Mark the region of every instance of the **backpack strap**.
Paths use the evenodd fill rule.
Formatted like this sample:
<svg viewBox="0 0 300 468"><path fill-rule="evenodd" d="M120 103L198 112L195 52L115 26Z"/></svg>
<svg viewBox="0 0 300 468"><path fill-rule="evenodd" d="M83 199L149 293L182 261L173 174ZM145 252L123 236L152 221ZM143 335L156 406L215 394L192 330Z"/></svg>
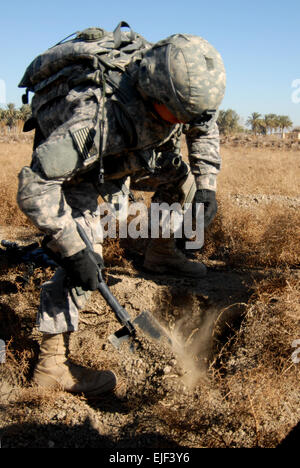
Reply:
<svg viewBox="0 0 300 468"><path fill-rule="evenodd" d="M124 27L128 27L130 30L130 37L129 35L130 42L133 42L134 41L136 37L136 33L132 30L128 23L124 21L121 21L117 26L113 32L114 40L114 48L117 49L120 47L123 41L122 38L121 28Z"/></svg>

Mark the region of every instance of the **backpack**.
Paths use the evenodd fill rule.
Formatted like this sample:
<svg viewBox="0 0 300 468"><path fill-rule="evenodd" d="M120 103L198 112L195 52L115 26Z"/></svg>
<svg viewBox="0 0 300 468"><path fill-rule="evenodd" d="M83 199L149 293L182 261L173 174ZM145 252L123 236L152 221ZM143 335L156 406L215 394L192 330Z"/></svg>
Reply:
<svg viewBox="0 0 300 468"><path fill-rule="evenodd" d="M123 72L132 59L134 54L136 59L141 57L141 52L153 46L140 35L133 31L125 21L121 21L112 33L100 28L88 28L77 33L75 39L67 40L70 36L49 49L34 59L27 69L18 86L21 88L26 88L26 92L22 99L24 104L28 103L28 92L39 93L46 88L57 83L62 79L73 74L74 67L82 66L86 71L85 75L79 76L71 84L75 85L86 80L93 81L99 85L104 77L100 76L109 70ZM121 31L121 27L128 27L131 31Z"/></svg>
<svg viewBox="0 0 300 468"><path fill-rule="evenodd" d="M125 72L127 65L132 62L141 59L145 51L153 46L140 35L133 31L126 22L121 21L112 33L100 28L88 28L77 33L75 39L69 39L73 34L35 58L26 70L18 86L27 89L22 98L24 104L28 102L29 91L34 93L31 105L32 109L32 116L24 125L23 131L27 132L35 129L34 149L46 140L56 126L62 126L62 118L54 104L60 99L68 95L73 88L81 90L80 84L83 90L79 99L83 102L85 98L84 89L90 84L101 88L103 100L105 102L105 94L108 87L118 94L120 104L126 113L126 102L130 101L133 90L132 82ZM73 167L78 167L78 158L67 137L49 153L49 146L41 145L38 150L40 162L49 179L62 173L69 173ZM90 165L100 153L100 172L103 172L101 141L96 149L94 142L100 138L94 136L97 128L101 138L102 131L101 126L103 120L99 112L96 124L93 124L94 129L87 127L77 132L72 133L73 142L85 164ZM45 120L45 114L48 121L54 122L54 126L46 133L41 131L39 120ZM61 153L65 155L68 151L69 157L67 167L63 167L63 159ZM64 121L68 126L68 117L63 117ZM121 27L126 27L130 30L123 31ZM100 120L100 130L98 125Z"/></svg>

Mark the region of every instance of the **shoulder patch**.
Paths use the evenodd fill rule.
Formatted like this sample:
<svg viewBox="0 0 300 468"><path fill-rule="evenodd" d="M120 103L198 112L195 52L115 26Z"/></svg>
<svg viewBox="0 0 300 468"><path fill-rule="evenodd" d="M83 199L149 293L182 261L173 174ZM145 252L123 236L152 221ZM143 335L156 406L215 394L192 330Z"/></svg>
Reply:
<svg viewBox="0 0 300 468"><path fill-rule="evenodd" d="M94 140L96 134L95 130L88 127L85 127L74 131L70 131L72 137L75 145L79 154L84 161L91 158L97 157L98 153Z"/></svg>

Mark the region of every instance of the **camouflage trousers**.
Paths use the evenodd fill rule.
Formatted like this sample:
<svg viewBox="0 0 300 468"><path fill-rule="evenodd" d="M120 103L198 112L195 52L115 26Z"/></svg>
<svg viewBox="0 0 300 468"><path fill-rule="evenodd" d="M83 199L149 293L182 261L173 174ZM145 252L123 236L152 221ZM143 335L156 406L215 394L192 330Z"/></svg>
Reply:
<svg viewBox="0 0 300 468"><path fill-rule="evenodd" d="M53 334L76 331L78 328L79 310L83 308L92 293L88 291L79 295L74 288L70 288L64 269L59 267L52 278L42 285L39 309L37 316L37 322L38 328L41 332ZM176 202L183 203L192 198L195 192L194 176L191 174L189 166L178 157L176 161L170 158L159 165L151 172L145 168L143 162L138 163L138 158L133 169L132 160L128 161L131 170L126 172L125 177L130 176L131 186L134 190L155 191L152 200L159 202L165 202L169 204ZM64 192L67 201L72 210L72 216L83 228L91 241L96 252L102 255L103 234L100 219L100 208L98 203L99 189L92 181L85 180L67 186ZM115 187L120 187L118 175L124 177L124 172L118 172L118 168L101 188L101 196L117 193Z"/></svg>

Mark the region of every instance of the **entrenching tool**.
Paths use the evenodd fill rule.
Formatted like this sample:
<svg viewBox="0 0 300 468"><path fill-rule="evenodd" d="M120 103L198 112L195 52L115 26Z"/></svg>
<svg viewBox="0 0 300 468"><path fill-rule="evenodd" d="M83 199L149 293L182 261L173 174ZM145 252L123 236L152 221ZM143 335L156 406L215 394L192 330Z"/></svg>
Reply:
<svg viewBox="0 0 300 468"><path fill-rule="evenodd" d="M114 347L119 348L122 342L136 337L136 325L146 334L155 340L159 340L165 336L170 343L170 339L167 337L166 333L158 322L149 311L142 311L133 321L127 311L121 306L116 298L112 293L103 279L101 269L97 262L99 278L99 283L98 290L115 313L117 320L124 326L109 336L109 340ZM94 255L92 243L90 241L81 225L77 223L77 227L79 234L89 250L91 257L96 263L96 259Z"/></svg>

